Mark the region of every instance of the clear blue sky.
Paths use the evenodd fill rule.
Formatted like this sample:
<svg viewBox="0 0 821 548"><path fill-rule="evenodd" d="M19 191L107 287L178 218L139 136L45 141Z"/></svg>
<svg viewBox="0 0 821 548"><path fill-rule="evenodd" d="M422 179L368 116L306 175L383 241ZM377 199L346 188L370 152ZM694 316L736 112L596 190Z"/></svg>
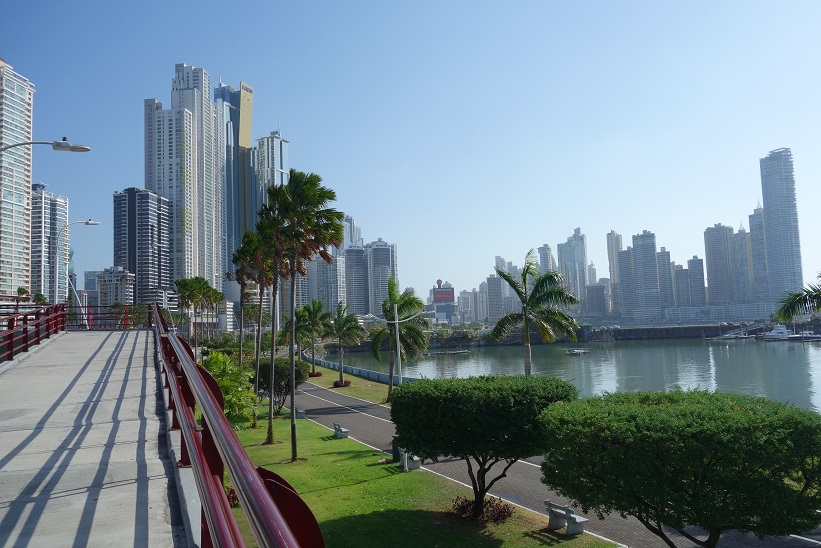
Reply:
<svg viewBox="0 0 821 548"><path fill-rule="evenodd" d="M603 278L607 273L605 233L615 228L629 245L631 235L650 229L678 264L704 252L703 230L716 223L748 228L747 218L761 198L758 160L776 147L793 148L805 280L813 280L821 268L817 242L821 220L812 208L821 202L821 32L821 3L815 2L428 2L114 2L97 0L78 2L13 2L3 8L0 56L36 84L33 134L36 140L68 139L94 148L88 154L58 154L45 147L35 147L34 179L69 197L71 220L93 218L104 222L100 227L71 227L77 273L112 265L112 192L143 184L143 99L156 97L168 106L175 62L206 68L212 78L237 87L241 79L255 86L254 139L280 127L290 142L291 167L320 174L338 196L337 208L357 218L367 242L380 238L397 244L401 285L414 287L423 299L438 278L451 282L457 291L475 288L492 272L496 254L519 265L529 249L548 243L554 251L578 226L588 238L588 253Z"/></svg>

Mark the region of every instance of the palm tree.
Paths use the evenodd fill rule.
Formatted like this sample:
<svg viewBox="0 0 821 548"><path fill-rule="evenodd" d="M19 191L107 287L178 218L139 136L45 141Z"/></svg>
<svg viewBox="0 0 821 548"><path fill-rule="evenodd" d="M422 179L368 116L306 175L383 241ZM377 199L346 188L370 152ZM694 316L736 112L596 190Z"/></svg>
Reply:
<svg viewBox="0 0 821 548"><path fill-rule="evenodd" d="M329 327L332 314L328 311L324 310L324 303L314 298L311 303L303 306L302 310L305 310L306 322L309 327L312 363L312 374L316 374L315 367L315 338L322 337Z"/></svg>
<svg viewBox="0 0 821 548"><path fill-rule="evenodd" d="M808 314L821 310L821 272L818 275L819 284L808 284L798 292L792 293L786 293L783 299L779 302L781 306L774 314L779 321L788 322L797 315Z"/></svg>
<svg viewBox="0 0 821 548"><path fill-rule="evenodd" d="M344 362L343 345L354 345L359 343L365 338L366 333L355 314L347 312L348 306L341 301L337 305L336 313L332 314L325 335L337 341L337 346L339 354L339 382L340 386L344 386Z"/></svg>
<svg viewBox="0 0 821 548"><path fill-rule="evenodd" d="M343 225L344 213L328 206L336 199L336 192L321 185L321 176L311 173L306 173L291 169L287 183L281 187L282 191L274 195L281 201L276 205L283 221L282 239L285 258L288 262L288 268L290 284L290 318L296 318L296 277L307 273L306 264L317 255L328 263L333 262L333 256L326 250L330 246L340 246L343 239ZM291 369L290 406L294 410L295 390L295 364L296 322L292 322L289 349L289 357ZM291 421L292 461L297 459L297 445L295 413L291 412Z"/></svg>
<svg viewBox="0 0 821 548"><path fill-rule="evenodd" d="M562 275L554 271L549 271L543 274L539 274L539 266L535 258L535 251L531 249L525 259L525 264L518 279L506 271L496 268L496 272L515 292L522 305L521 311L508 314L498 320L491 334L494 339L499 340L519 326L523 326L523 339L525 375L531 375L532 363L530 340L530 326L538 327L544 342L553 342L559 334L575 341L577 325L574 319L561 309L578 303L577 299L564 288Z"/></svg>
<svg viewBox="0 0 821 548"><path fill-rule="evenodd" d="M240 286L240 301L239 305L240 319L240 332L238 366L242 369L245 318L244 315L244 302L246 295L247 283L253 279L252 276L254 249L258 247L258 237L256 232L250 231L246 231L243 237L241 245L232 255L232 261L236 268L233 274L233 278L237 281ZM259 376L258 363L255 372L255 388L254 390L255 396L258 391L258 384L256 380Z"/></svg>
<svg viewBox="0 0 821 548"><path fill-rule="evenodd" d="M372 336L372 354L377 360L381 359L380 347L384 341L388 341L390 351L389 363L388 399L389 401L393 386L395 354L397 350L395 332L398 321L401 358L420 356L427 348L429 343L429 339L425 332L430 326L429 321L423 316L416 315L424 309L424 303L415 295L411 289L407 288L400 294L398 284L394 278L388 278L388 296L382 303L382 312L387 323L386 327L379 328ZM396 317L393 316L396 308Z"/></svg>
<svg viewBox="0 0 821 548"><path fill-rule="evenodd" d="M39 306L47 305L48 304L48 300L47 299L43 294L38 292L33 296L32 301L33 302Z"/></svg>
<svg viewBox="0 0 821 548"><path fill-rule="evenodd" d="M260 244L260 250L257 270L266 273L265 280L272 286L271 291L271 357L269 386L274 387L274 367L276 348L276 316L279 281L280 277L287 277L288 267L288 262L285 256L285 250L283 236L284 218L280 211L284 198L285 191L282 185L271 185L267 191L267 203L259 210L259 219L256 226ZM274 444L273 431L274 403L273 398L269 396L268 421L268 426L265 444ZM261 324L262 316L262 299L260 298L259 320L257 324ZM258 338L257 350L260 347Z"/></svg>
<svg viewBox="0 0 821 548"><path fill-rule="evenodd" d="M21 302L28 302L30 293L26 288L21 286L17 288L16 292L15 301L15 314L19 313L19 306Z"/></svg>

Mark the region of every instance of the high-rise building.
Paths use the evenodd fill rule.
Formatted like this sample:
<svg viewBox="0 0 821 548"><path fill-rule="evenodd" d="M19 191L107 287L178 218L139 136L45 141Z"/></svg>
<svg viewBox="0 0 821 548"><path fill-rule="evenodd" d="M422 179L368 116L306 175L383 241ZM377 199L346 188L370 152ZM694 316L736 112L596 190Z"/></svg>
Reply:
<svg viewBox="0 0 821 548"><path fill-rule="evenodd" d="M68 230L68 198L44 190L47 185L35 182L32 186L31 205L31 282L29 291L32 296L42 294L49 303L61 303L66 301L69 293L68 274L69 249Z"/></svg>
<svg viewBox="0 0 821 548"><path fill-rule="evenodd" d="M564 277L567 290L579 300L583 299L583 289L587 284L587 266L588 262L587 257L586 236L580 232L580 228L576 228L571 236L567 238L566 243L559 243L557 247L559 271Z"/></svg>
<svg viewBox="0 0 821 548"><path fill-rule="evenodd" d="M607 250L609 270L610 279L612 284L619 284L618 254L622 249L622 236L613 230L611 230L607 235Z"/></svg>
<svg viewBox="0 0 821 548"><path fill-rule="evenodd" d="M657 254L657 266L659 282L659 299L661 310L675 306L675 292L673 278L672 262L670 257L670 253L664 246Z"/></svg>
<svg viewBox="0 0 821 548"><path fill-rule="evenodd" d="M217 108L211 99L210 75L204 69L179 63L175 65L175 76L172 81L171 110L185 109L193 113L196 154L195 170L196 200L195 204L196 216L197 274L207 280L213 288L222 291L226 271L224 222L225 128L222 109Z"/></svg>
<svg viewBox="0 0 821 548"><path fill-rule="evenodd" d="M31 280L30 263L31 225L32 146L19 146L3 151L0 155L0 258L0 301L12 301L19 287L29 289ZM32 116L34 84L21 75L13 71L13 67L0 58L0 147L32 141Z"/></svg>
<svg viewBox="0 0 821 548"><path fill-rule="evenodd" d="M767 157L760 159L760 168L762 189L767 263L770 299L778 302L786 292L799 292L803 284L803 276L792 152L789 148L780 148L770 152Z"/></svg>
<svg viewBox="0 0 821 548"><path fill-rule="evenodd" d="M487 311L486 322L492 325L505 315L504 301L502 293L502 286L506 285L500 277L496 275L491 275L486 279L487 297Z"/></svg>
<svg viewBox="0 0 821 548"><path fill-rule="evenodd" d="M633 245L636 304L634 311L634 318L644 321L653 322L661 320L661 315L659 285L659 277L657 259L656 237L654 233L644 230L643 232L632 237Z"/></svg>
<svg viewBox="0 0 821 548"><path fill-rule="evenodd" d="M552 252L550 247L548 244L544 244L538 248L539 260L539 270L541 274L551 271L555 270L556 268Z"/></svg>
<svg viewBox="0 0 821 548"><path fill-rule="evenodd" d="M693 255L693 258L687 261L687 269L689 276L690 302L690 306L695 307L701 307L706 306L707 302L704 273L704 261Z"/></svg>
<svg viewBox="0 0 821 548"><path fill-rule="evenodd" d="M683 268L683 265L678 265L673 263L672 267L673 273L673 279L675 298L675 307L688 307L692 306L690 292L690 278L688 269Z"/></svg>
<svg viewBox="0 0 821 548"><path fill-rule="evenodd" d="M730 267L732 291L732 298L734 303L740 304L753 302L753 276L750 234L741 226L736 234L731 235L730 242Z"/></svg>
<svg viewBox="0 0 821 548"><path fill-rule="evenodd" d="M320 258L317 258L309 264L309 279L316 280L315 289L311 288L312 296L322 302L326 311L334 312L339 302L347 305L346 270L345 254L338 252L333 255L333 263L328 263Z"/></svg>
<svg viewBox="0 0 821 548"><path fill-rule="evenodd" d="M382 318L382 302L388 297L388 280L392 278L398 281L396 245L385 242L380 238L376 241L365 245L365 249L367 258L369 295L369 313Z"/></svg>
<svg viewBox="0 0 821 548"><path fill-rule="evenodd" d="M111 306L115 303L126 305L134 304L134 274L126 271L121 267L117 266L106 269L98 275L97 281L99 306Z"/></svg>
<svg viewBox="0 0 821 548"><path fill-rule="evenodd" d="M591 262L587 268L587 284L592 285L596 284L597 279L597 271L594 264Z"/></svg>
<svg viewBox="0 0 821 548"><path fill-rule="evenodd" d="M172 220L171 266L173 280L202 275L215 289L222 290L227 265L225 258L224 205L225 201L224 180L226 163L224 109L219 108L210 100L210 77L204 69L177 63L172 84L171 109L163 110L161 101L149 99L144 102L145 146L145 188L169 200Z"/></svg>
<svg viewBox="0 0 821 548"><path fill-rule="evenodd" d="M253 115L253 86L241 81L239 91L221 82L214 90L214 102L217 109L221 111L225 137L224 142L225 244L225 261L230 262L235 251L240 245L245 231L255 229L256 215L259 209L255 167L253 163L252 121ZM239 287L233 287L235 295L230 296L230 300L238 300Z"/></svg>
<svg viewBox="0 0 821 548"><path fill-rule="evenodd" d="M759 204L751 215L749 215L750 239L750 249L753 284L753 298L754 302L766 302L770 301L769 294L769 284L767 266L766 243L764 225L764 211L760 204Z"/></svg>
<svg viewBox="0 0 821 548"><path fill-rule="evenodd" d="M348 307L348 312L358 315L366 315L370 312L369 303L369 294L368 262L365 249L363 245L352 245L344 250L345 266L346 296Z"/></svg>
<svg viewBox="0 0 821 548"><path fill-rule="evenodd" d="M162 292L173 290L169 261L170 235L170 224L169 200L151 191L132 187L113 194L113 211L114 229L113 240L114 266L119 267L134 275L134 296L136 304L144 304L162 301Z"/></svg>
<svg viewBox="0 0 821 548"><path fill-rule="evenodd" d="M708 302L712 305L730 304L733 300L730 254L730 241L733 235L733 228L719 223L704 230L705 256L705 262L707 273L707 286L709 294Z"/></svg>
<svg viewBox="0 0 821 548"><path fill-rule="evenodd" d="M635 261L633 246L628 246L626 250L619 251L617 254L619 278L619 283L613 285L618 292L619 309L623 316L632 319L637 303Z"/></svg>

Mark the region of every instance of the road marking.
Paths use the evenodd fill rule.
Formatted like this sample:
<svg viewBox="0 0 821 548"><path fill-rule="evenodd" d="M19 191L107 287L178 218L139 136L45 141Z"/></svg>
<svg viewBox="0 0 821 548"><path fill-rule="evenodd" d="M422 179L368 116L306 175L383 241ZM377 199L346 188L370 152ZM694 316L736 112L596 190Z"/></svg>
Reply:
<svg viewBox="0 0 821 548"><path fill-rule="evenodd" d="M392 421L367 413L360 411L344 405L340 404L310 393L303 390L301 391L304 395L313 397L329 403L352 411L358 413L392 424ZM366 403L372 403L371 401Z"/></svg>
<svg viewBox="0 0 821 548"><path fill-rule="evenodd" d="M811 539L797 535L789 535L790 537L795 538L809 542L817 545L821 545L821 541L816 541L818 540Z"/></svg>
<svg viewBox="0 0 821 548"><path fill-rule="evenodd" d="M342 394L348 397L354 399L373 405L376 405L389 409L391 408L385 405L372 402L359 398L345 394ZM328 389L325 388L310 382L306 382L306 384L309 384L319 390L327 391Z"/></svg>

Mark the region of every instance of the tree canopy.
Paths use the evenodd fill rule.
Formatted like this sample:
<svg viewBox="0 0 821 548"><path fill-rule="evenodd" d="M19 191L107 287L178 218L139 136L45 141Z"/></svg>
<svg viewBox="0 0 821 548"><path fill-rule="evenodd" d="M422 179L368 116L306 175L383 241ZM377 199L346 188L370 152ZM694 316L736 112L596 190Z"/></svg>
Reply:
<svg viewBox="0 0 821 548"><path fill-rule="evenodd" d="M428 459L441 454L456 456L466 461L474 493L474 515L481 515L486 494L517 460L539 454L543 451L545 442L539 418L541 411L559 401L571 401L577 398L577 389L565 381L550 377L504 376L484 376L467 378L421 380L401 385L394 389L390 416L395 424L400 446ZM489 474L495 465L504 462L503 468L497 476L491 478Z"/></svg>
<svg viewBox="0 0 821 548"><path fill-rule="evenodd" d="M818 277L820 283L816 284L809 284L798 292L785 294L784 298L780 302L780 308L776 311L774 315L777 320L786 322L792 320L794 316L802 314L809 314L821 310L821 272Z"/></svg>
<svg viewBox="0 0 821 548"><path fill-rule="evenodd" d="M669 546L676 546L661 526L670 527L698 546L715 547L722 532L733 529L762 536L798 533L814 528L821 520L817 512L821 504L821 414L758 397L720 393L675 390L668 392L615 393L550 407L541 414L548 444L542 467L544 483L579 506L600 516L613 512L634 516ZM690 525L706 530L706 537L693 535Z"/></svg>

